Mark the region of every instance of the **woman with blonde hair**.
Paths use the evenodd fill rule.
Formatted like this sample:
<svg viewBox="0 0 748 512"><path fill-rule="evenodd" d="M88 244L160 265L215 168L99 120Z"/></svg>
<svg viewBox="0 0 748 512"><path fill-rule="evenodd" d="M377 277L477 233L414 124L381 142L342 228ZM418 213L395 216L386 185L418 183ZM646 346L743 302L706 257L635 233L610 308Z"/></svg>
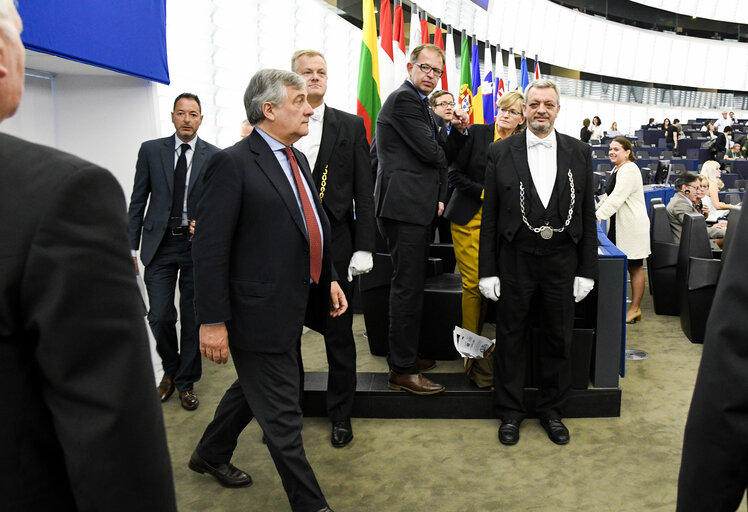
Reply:
<svg viewBox="0 0 748 512"><path fill-rule="evenodd" d="M641 172L636 164L631 142L623 137L617 137L609 145L609 156L611 163L615 166L607 182L607 196L598 206L596 213L598 220L608 220L608 237L627 257L632 290L632 301L626 314L626 323L634 323L642 318L640 307L644 292L645 283L643 265L643 259L650 255L649 221L644 199L643 186Z"/></svg>
<svg viewBox="0 0 748 512"><path fill-rule="evenodd" d="M719 198L719 190L725 187L721 179L721 174L720 163L714 160L709 160L703 164L700 174L708 179L709 185L708 194L701 200L709 209L709 215L706 220L709 222L716 222L721 218L726 216L735 205L722 202Z"/></svg>
<svg viewBox="0 0 748 512"><path fill-rule="evenodd" d="M483 326L486 308L486 303L479 289L478 264L480 230L482 210L484 176L488 158L488 148L491 143L508 137L523 130L525 126L525 118L523 114L524 95L517 91L511 91L503 95L498 105L498 111L495 122L487 125L474 124L469 127L470 136L454 161L449 173L449 182L455 189L443 215L451 221L451 230L455 254L462 281L462 327L479 335ZM466 372L479 387L490 387L493 382L492 358L466 360Z"/></svg>

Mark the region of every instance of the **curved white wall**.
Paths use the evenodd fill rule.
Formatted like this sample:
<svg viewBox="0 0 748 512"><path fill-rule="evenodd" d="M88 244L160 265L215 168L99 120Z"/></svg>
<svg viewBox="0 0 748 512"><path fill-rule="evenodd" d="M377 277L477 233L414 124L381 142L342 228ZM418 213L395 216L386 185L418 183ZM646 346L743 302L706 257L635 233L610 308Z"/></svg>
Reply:
<svg viewBox="0 0 748 512"><path fill-rule="evenodd" d="M733 0L646 0L631 0L637 3L650 7L661 9L676 13L680 15L690 16L732 23L737 23L748 24L748 11L746 11L744 2Z"/></svg>

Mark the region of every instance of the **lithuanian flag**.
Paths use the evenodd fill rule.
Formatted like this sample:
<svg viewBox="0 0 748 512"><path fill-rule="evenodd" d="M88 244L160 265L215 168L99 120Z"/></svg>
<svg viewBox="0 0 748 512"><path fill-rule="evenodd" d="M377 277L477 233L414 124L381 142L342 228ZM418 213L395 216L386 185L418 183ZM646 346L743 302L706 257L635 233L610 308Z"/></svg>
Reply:
<svg viewBox="0 0 748 512"><path fill-rule="evenodd" d="M376 119L381 106L379 79L378 52L376 22L373 0L363 0L363 33L359 67L357 94L357 114L363 118L366 129L368 139L370 143L375 130Z"/></svg>

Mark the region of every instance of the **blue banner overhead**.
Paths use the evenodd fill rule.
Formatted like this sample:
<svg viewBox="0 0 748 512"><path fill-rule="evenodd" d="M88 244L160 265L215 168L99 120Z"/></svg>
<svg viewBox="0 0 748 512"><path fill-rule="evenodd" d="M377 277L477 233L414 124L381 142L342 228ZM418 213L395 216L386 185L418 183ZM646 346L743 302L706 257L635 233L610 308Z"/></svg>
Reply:
<svg viewBox="0 0 748 512"><path fill-rule="evenodd" d="M101 0L75 0L62 2L58 0L19 0L18 10L23 21L22 41L27 49L45 53L169 85L169 75L166 44L166 0L129 0L125 1Z"/></svg>

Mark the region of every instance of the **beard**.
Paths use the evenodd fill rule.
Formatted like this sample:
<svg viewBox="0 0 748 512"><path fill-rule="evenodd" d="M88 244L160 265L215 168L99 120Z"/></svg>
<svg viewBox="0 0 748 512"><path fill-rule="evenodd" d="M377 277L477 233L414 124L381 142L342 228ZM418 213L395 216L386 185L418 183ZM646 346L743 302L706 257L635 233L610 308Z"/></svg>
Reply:
<svg viewBox="0 0 748 512"><path fill-rule="evenodd" d="M550 132L553 128L553 123L541 124L537 123L535 120L531 120L529 123L533 131L536 132L545 134Z"/></svg>

